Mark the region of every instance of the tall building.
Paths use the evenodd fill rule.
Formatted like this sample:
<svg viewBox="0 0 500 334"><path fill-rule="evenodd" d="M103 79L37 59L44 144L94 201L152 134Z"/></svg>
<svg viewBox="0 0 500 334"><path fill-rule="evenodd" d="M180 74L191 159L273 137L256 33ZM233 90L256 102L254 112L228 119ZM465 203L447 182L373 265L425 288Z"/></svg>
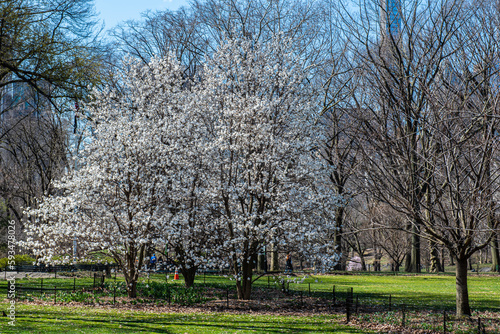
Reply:
<svg viewBox="0 0 500 334"><path fill-rule="evenodd" d="M40 94L26 83L15 79L17 78L14 74L9 74L6 79L8 83L0 87L0 128L7 126L10 126L5 122L15 122L28 115L34 116L38 116L43 108L45 111L50 110L50 105L46 99L42 98Z"/></svg>
<svg viewBox="0 0 500 334"><path fill-rule="evenodd" d="M401 0L381 0L381 10L380 16L381 30L382 38L391 36L395 38L401 31L401 21L402 13Z"/></svg>

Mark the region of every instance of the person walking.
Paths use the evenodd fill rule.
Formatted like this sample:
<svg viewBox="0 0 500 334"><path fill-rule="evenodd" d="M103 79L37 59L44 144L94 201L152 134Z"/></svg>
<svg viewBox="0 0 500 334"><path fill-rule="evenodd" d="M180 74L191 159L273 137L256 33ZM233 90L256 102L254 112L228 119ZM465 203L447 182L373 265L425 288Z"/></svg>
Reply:
<svg viewBox="0 0 500 334"><path fill-rule="evenodd" d="M150 269L155 269L157 259L155 255L156 254L153 254L150 259Z"/></svg>
<svg viewBox="0 0 500 334"><path fill-rule="evenodd" d="M291 253L287 254L286 261L286 268L285 273L291 273L293 272L293 268L291 254L289 254Z"/></svg>

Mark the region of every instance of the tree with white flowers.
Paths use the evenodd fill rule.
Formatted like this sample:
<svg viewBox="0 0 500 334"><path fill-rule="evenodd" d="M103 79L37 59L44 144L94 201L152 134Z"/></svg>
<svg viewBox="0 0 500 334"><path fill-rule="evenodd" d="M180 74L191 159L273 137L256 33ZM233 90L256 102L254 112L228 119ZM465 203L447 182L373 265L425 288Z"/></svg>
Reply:
<svg viewBox="0 0 500 334"><path fill-rule="evenodd" d="M94 100L87 107L95 117L93 138L78 161L78 166L54 186L58 194L42 197L37 208L27 211L33 218L28 227L28 246L48 260L59 254L71 254L71 241L76 238L84 254L103 252L111 255L124 271L130 297L135 297L139 269L149 245L165 245L176 254L174 260L184 274L187 286L192 286L197 269L209 266L232 266L240 299L250 299L253 267L264 246L271 243L309 258L319 266L331 266L336 260L330 237L335 229L333 213L339 201L328 187L327 177L331 171L319 154L314 95L305 82L299 61L287 52L288 41L277 39L265 44L255 44L246 40L231 40L221 47L205 65L197 81L188 81L183 75L181 66L171 56L161 60L155 59L145 66L134 60L128 63L121 90L113 89L94 93Z"/></svg>
<svg viewBox="0 0 500 334"><path fill-rule="evenodd" d="M48 194L40 199L38 207L26 211L31 217L26 233L28 237L25 246L30 248L45 261L50 262L56 255L71 254L73 238L77 240L81 257L98 252L103 252L111 256L122 269L126 280L129 297L135 297L138 276L147 247L153 243L165 243L166 237L164 232L172 220L172 202L171 171L168 167L172 160L166 147L162 133L168 127L169 115L176 112L176 100L182 87L182 69L176 61L167 60L153 60L148 67L129 62L122 90L111 89L101 92L94 92L94 100L87 107L94 118L92 138L75 164L76 168L72 170L55 185L55 195Z"/></svg>
<svg viewBox="0 0 500 334"><path fill-rule="evenodd" d="M238 299L249 299L251 294L252 274L258 255L266 244L278 244L285 250L297 252L324 265L331 265L337 259L332 255L334 248L330 240L335 228L333 214L335 207L339 204L337 198L328 187L327 177L330 170L319 156L315 109L317 105L312 92L306 83L300 61L288 52L289 41L277 38L266 44L255 43L249 40L234 39L221 46L204 68L201 83L194 88L189 111L197 127L197 133L204 133L204 140L196 141L202 156L206 156L206 200L216 212L216 229L224 232L224 239L220 249L227 257L237 282Z"/></svg>

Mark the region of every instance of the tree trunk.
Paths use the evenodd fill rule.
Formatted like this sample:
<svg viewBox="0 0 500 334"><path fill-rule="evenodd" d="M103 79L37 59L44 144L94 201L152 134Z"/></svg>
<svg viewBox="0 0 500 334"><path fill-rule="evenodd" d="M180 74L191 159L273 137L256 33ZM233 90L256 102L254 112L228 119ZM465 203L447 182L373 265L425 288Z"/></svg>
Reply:
<svg viewBox="0 0 500 334"><path fill-rule="evenodd" d="M499 249L498 238L496 233L495 222L495 209L493 193L491 178L491 173L492 165L488 159L486 169L487 167L486 176L488 179L488 185L490 185L487 189L486 195L488 195L490 200L489 207L490 205L490 210L487 219L487 224L490 229L494 232L490 242L490 246L492 255L492 262L491 271L495 271L500 272L499 260ZM485 127L485 137L488 137L487 132L487 127Z"/></svg>
<svg viewBox="0 0 500 334"><path fill-rule="evenodd" d="M270 270L273 271L279 271L279 263L278 250L276 245L274 243L271 248L271 259Z"/></svg>
<svg viewBox="0 0 500 334"><path fill-rule="evenodd" d="M361 253L359 256L360 257L361 265L361 270L363 271L367 271L365 257L364 258L364 254Z"/></svg>
<svg viewBox="0 0 500 334"><path fill-rule="evenodd" d="M406 272L410 272L411 264L411 247L407 252L405 256L404 265L404 271Z"/></svg>
<svg viewBox="0 0 500 334"><path fill-rule="evenodd" d="M444 247L442 247L441 250L441 262L442 260L441 266L442 272L445 272L445 258Z"/></svg>
<svg viewBox="0 0 500 334"><path fill-rule="evenodd" d="M127 293L129 298L136 298L137 296L137 281L132 280L132 282L128 283L127 284Z"/></svg>
<svg viewBox="0 0 500 334"><path fill-rule="evenodd" d="M257 270L260 272L267 272L267 266L266 255L263 253L258 255L258 261Z"/></svg>
<svg viewBox="0 0 500 334"><path fill-rule="evenodd" d="M243 300L249 300L251 296L252 276L253 272L253 268L252 261L247 261L246 258L243 262L241 276L241 280L237 281L236 285L237 289L238 299Z"/></svg>
<svg viewBox="0 0 500 334"><path fill-rule="evenodd" d="M129 298L136 298L137 296L137 273L134 266L130 266L125 270L124 271L124 276L126 284L127 294Z"/></svg>
<svg viewBox="0 0 500 334"><path fill-rule="evenodd" d="M106 274L106 278L111 278L111 269L109 264L107 264L105 268Z"/></svg>
<svg viewBox="0 0 500 334"><path fill-rule="evenodd" d="M410 247L408 249L405 256L404 269L405 272L411 272L412 262L412 238L410 234L409 239L410 239L409 242ZM412 228L412 224L410 223L408 223L406 227L408 233L410 232Z"/></svg>
<svg viewBox="0 0 500 334"><path fill-rule="evenodd" d="M362 269L364 271L366 271L366 263L364 255L364 250L360 242L359 236L357 232L354 235L355 239L355 243L356 249L352 248L351 247L352 253L353 254L349 256L349 259L352 259L355 255L356 252L359 256L361 261ZM377 249L374 244L374 252L377 253ZM346 268L346 266L344 266L344 271Z"/></svg>
<svg viewBox="0 0 500 334"><path fill-rule="evenodd" d="M458 258L457 256L456 261L456 314L458 317L465 316L470 316L471 314L468 295L467 272L468 258Z"/></svg>
<svg viewBox="0 0 500 334"><path fill-rule="evenodd" d="M184 278L185 282L185 287L188 288L193 286L194 284L195 277L196 275L197 267L185 268L182 265L181 268L181 272Z"/></svg>
<svg viewBox="0 0 500 334"><path fill-rule="evenodd" d="M411 249L411 255L409 259L409 265L406 271L412 273L420 273L421 271L420 245L419 226L415 222L412 226Z"/></svg>
<svg viewBox="0 0 500 334"><path fill-rule="evenodd" d="M380 259L381 259L380 253L376 250L375 249L374 261L373 265L374 271L381 271Z"/></svg>
<svg viewBox="0 0 500 334"><path fill-rule="evenodd" d="M342 243L342 228L344 212L344 207L340 206L340 207L336 209L335 217L336 223L336 229L334 235L334 239L335 253L340 256L339 257L339 262L334 266L334 270L338 270L340 271L345 270L345 261L342 261L343 254Z"/></svg>
<svg viewBox="0 0 500 334"><path fill-rule="evenodd" d="M430 257L430 272L436 273L439 272L443 271L441 267L441 265L439 257L439 253L435 243L431 243L430 248L431 248Z"/></svg>
<svg viewBox="0 0 500 334"><path fill-rule="evenodd" d="M139 269L142 265L144 256L145 245L141 245L138 250L138 252L134 244L129 246L128 254L126 254L126 261L122 267L127 286L127 293L129 298L137 298L137 283L139 275ZM137 259L137 264L135 263Z"/></svg>
<svg viewBox="0 0 500 334"><path fill-rule="evenodd" d="M490 245L492 257L492 263L491 270L493 271L500 272L500 266L499 259L500 261L499 250L499 245L497 235L494 235L491 241Z"/></svg>

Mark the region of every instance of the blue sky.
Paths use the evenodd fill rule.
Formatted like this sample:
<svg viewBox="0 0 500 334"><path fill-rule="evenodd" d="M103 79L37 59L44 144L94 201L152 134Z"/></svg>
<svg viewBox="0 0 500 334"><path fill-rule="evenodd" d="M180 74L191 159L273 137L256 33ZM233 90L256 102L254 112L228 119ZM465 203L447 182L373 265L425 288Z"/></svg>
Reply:
<svg viewBox="0 0 500 334"><path fill-rule="evenodd" d="M150 10L154 11L159 10L164 10L166 9L175 10L182 6L187 6L187 0L95 0L96 13L100 13L100 18L105 21L106 30L112 28L117 24L122 21L133 19L137 20L141 18L141 13Z"/></svg>

